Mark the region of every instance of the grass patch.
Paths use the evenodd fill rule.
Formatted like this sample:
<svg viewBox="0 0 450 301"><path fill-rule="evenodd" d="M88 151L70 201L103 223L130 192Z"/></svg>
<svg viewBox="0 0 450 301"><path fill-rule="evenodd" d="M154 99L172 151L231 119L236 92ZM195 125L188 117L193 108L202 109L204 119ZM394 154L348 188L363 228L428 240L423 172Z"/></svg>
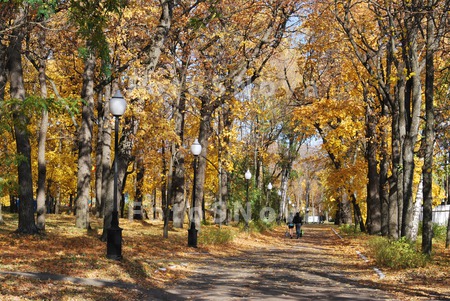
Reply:
<svg viewBox="0 0 450 301"><path fill-rule="evenodd" d="M362 234L362 233L359 226L355 226L354 224L342 224L339 228L340 233L349 236L358 235Z"/></svg>
<svg viewBox="0 0 450 301"><path fill-rule="evenodd" d="M433 230L432 228L433 234L433 240L434 240L445 243L446 239L447 231L447 226L445 225L441 225L434 223L433 224ZM420 223L419 226L419 235L422 235L423 231L423 223Z"/></svg>
<svg viewBox="0 0 450 301"><path fill-rule="evenodd" d="M433 224L433 238L439 241L444 242L446 241L447 229L447 227L442 225L442 226L437 224Z"/></svg>
<svg viewBox="0 0 450 301"><path fill-rule="evenodd" d="M213 227L206 227L202 227L202 228L198 238L199 243L205 245L218 245L230 243L236 235L236 231L230 228L225 226L220 227L211 226Z"/></svg>
<svg viewBox="0 0 450 301"><path fill-rule="evenodd" d="M274 228L274 224L272 223L265 222L264 220L254 220L256 221L252 221L249 225L250 229L250 231L255 232L262 233L268 230L272 230Z"/></svg>
<svg viewBox="0 0 450 301"><path fill-rule="evenodd" d="M399 269L423 267L427 264L428 260L427 256L417 251L415 244L404 239L396 240L392 240L382 237L376 237L369 240L368 244L371 252L376 260L377 265L384 267L387 267L395 269Z"/></svg>

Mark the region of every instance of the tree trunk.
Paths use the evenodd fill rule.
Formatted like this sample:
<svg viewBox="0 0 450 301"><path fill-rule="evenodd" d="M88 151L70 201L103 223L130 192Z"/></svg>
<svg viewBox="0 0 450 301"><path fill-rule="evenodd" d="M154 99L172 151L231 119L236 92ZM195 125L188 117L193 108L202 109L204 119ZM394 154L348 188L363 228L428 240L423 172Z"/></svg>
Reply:
<svg viewBox="0 0 450 301"><path fill-rule="evenodd" d="M94 114L93 110L94 106L94 82L95 58L92 53L85 59L85 68L83 76L83 85L81 95L82 99L84 100L82 110L82 122L79 130L78 143L79 147L78 160L77 191L76 205L77 209L76 214L76 227L84 229L89 229L89 211L88 204L90 196L90 188L92 161L91 162L92 144L92 139Z"/></svg>
<svg viewBox="0 0 450 301"><path fill-rule="evenodd" d="M282 171L281 172L282 178L281 176L280 191L281 191L280 198L279 216L278 217L279 221L287 221L288 214L287 209L288 209L287 204L287 197L286 197L288 185L290 170L286 169L289 167L284 167ZM309 191L310 190L306 189L306 206L309 206ZM305 219L305 223L307 223L308 218L306 213ZM309 181L307 181L307 184L309 184Z"/></svg>
<svg viewBox="0 0 450 301"><path fill-rule="evenodd" d="M185 86L185 80L181 78L182 82L180 89L182 89L174 109L175 119L175 131L180 139L180 143L173 145L172 155L174 159L173 162L173 168L171 186L171 202L173 205L173 226L176 228L183 228L185 214L186 210L185 191L186 190L185 183L185 156L181 148L184 142L184 128L185 120L186 100L186 96L184 92Z"/></svg>
<svg viewBox="0 0 450 301"><path fill-rule="evenodd" d="M414 149L417 138L417 129L411 128L406 137L403 150L403 209L401 235L407 238L407 239L411 239L411 232L413 216L413 208L412 195L413 179L415 163L414 162Z"/></svg>
<svg viewBox="0 0 450 301"><path fill-rule="evenodd" d="M389 213L389 182L388 173L389 167L387 138L388 136L385 126L381 131L381 152L380 173L379 171L380 179L380 190L381 214L381 232L382 236L389 237L389 220L390 222ZM387 116L386 115L387 108L383 108L383 116Z"/></svg>
<svg viewBox="0 0 450 301"><path fill-rule="evenodd" d="M152 194L152 208L153 206L152 219L155 220L156 220L157 216L157 196L157 192L156 188L154 188ZM160 209L162 209L161 207ZM162 205L161 206L162 208Z"/></svg>
<svg viewBox="0 0 450 301"><path fill-rule="evenodd" d="M393 107L398 111L393 111L393 115L392 120L397 122L393 125L392 132L393 160L392 173L396 173L395 177L397 181L395 188L395 191L397 195L398 219L397 223L398 225L398 232L397 237L402 237L403 221L404 193L404 160L405 148L404 148L406 133L406 111L405 107L406 89L407 84L403 74L404 73L399 71L399 81L397 85L396 106ZM406 67L401 63L398 68L404 69ZM397 153L393 153L395 149Z"/></svg>
<svg viewBox="0 0 450 301"><path fill-rule="evenodd" d="M101 145L102 148L101 153L101 160L100 164L101 166L100 170L97 170L97 182L101 182L101 194L96 196L101 198L101 204L99 217L104 217L106 210L106 205L108 201L107 194L111 171L111 141L112 129L111 116L109 108L109 101L111 97L111 89L109 85L105 90L104 100L105 104L103 107L103 126L100 131L101 131L102 140ZM100 180L99 177L98 172L101 172Z"/></svg>
<svg viewBox="0 0 450 301"><path fill-rule="evenodd" d="M46 149L46 139L48 127L48 111L43 107L38 137L38 176L37 199L37 227L41 230L45 230L45 214L46 210L45 203L46 197L45 193L46 171L46 161L45 157ZM39 81L41 93L41 97L46 100L47 96L46 71L46 55L44 52L39 59ZM45 49L45 31L39 31L39 44L41 49Z"/></svg>
<svg viewBox="0 0 450 301"><path fill-rule="evenodd" d="M372 235L377 234L381 232L381 217L380 186L380 178L378 170L378 162L377 158L378 142L376 135L377 129L377 117L373 111L370 103L368 103L366 113L367 127L366 131L367 145L366 157L368 164L368 173L367 196L367 204L368 208L367 213L367 221L368 233ZM354 202L354 209L357 201L352 198L352 202Z"/></svg>
<svg viewBox="0 0 450 301"><path fill-rule="evenodd" d="M445 172L446 194L447 195L446 200L446 202L449 206L450 204L450 177L448 169L448 167L450 163L450 150L448 144L445 148L445 157L446 155L445 162Z"/></svg>
<svg viewBox="0 0 450 301"><path fill-rule="evenodd" d="M365 232L366 230L362 216L361 210L359 205L357 202L355 193L352 193L351 195L351 199L354 210L355 222L355 228L356 230L356 225L360 224L359 225L361 232Z"/></svg>
<svg viewBox="0 0 450 301"><path fill-rule="evenodd" d="M432 247L433 230L432 215L432 208L433 198L432 194L433 174L433 160L435 136L434 128L435 124L434 103L434 75L435 71L434 64L434 51L433 43L435 39L435 31L433 17L430 13L427 17L427 37L426 60L425 83L425 114L426 118L425 131L425 151L424 164L422 169L423 183L423 222L422 245L422 253L429 255L431 255Z"/></svg>
<svg viewBox="0 0 450 301"><path fill-rule="evenodd" d="M219 175L220 179L219 184L219 193L218 214L216 222L220 224L227 221L228 195L229 179L229 175L227 171L224 167L223 163L227 161L229 156L230 135L222 135L221 131L218 135L222 138L219 144ZM233 125L233 120L231 117L231 108L226 108L221 111L222 116L223 128L227 133L231 132Z"/></svg>
<svg viewBox="0 0 450 301"><path fill-rule="evenodd" d="M143 200L143 190L145 170L143 155L139 154L137 159L136 162L136 168L137 172L136 179L136 183L135 198L133 206L129 206L129 210L132 209L130 210L134 213L128 215L133 217L131 218L137 220L142 220L143 218L142 210Z"/></svg>
<svg viewBox="0 0 450 301"><path fill-rule="evenodd" d="M165 143L163 141L162 146L162 170L161 191L161 195L163 210L163 219L164 223L163 232L163 237L168 239L169 223L170 211L169 204L169 200L167 194L167 178L168 174L167 161L165 157L166 149Z"/></svg>
<svg viewBox="0 0 450 301"><path fill-rule="evenodd" d="M19 199L19 216L18 233L33 234L38 231L34 218L33 189L33 184L31 164L31 148L28 131L27 127L29 123L29 119L19 106L15 105L13 114L14 124L14 131L16 139L16 145L17 153L20 158L18 165ZM22 101L25 99L25 91L21 56L23 36L22 28L21 24L16 24L17 26L10 37L8 52L8 56L7 67L9 72L10 86L10 95L12 99L16 99ZM24 12L21 8L17 20L22 20L24 16Z"/></svg>
<svg viewBox="0 0 450 301"><path fill-rule="evenodd" d="M214 204L213 211L214 216L213 217L214 223L219 225L220 228L224 220L225 222L226 214L226 203L224 207L223 198L227 196L222 194L223 186L222 181L223 179L222 174L224 170L223 167L222 157L223 151L223 144L222 139L223 131L222 126L223 109L218 112L217 131L217 156L218 168L217 166L218 172L218 190L217 197Z"/></svg>
<svg viewBox="0 0 450 301"><path fill-rule="evenodd" d="M5 89L7 81L7 67L6 63L7 51L7 47L1 40L0 42L0 103L4 101ZM3 41L3 37L1 34L0 37ZM2 25L0 25L0 32L2 28ZM1 119L1 114L0 117Z"/></svg>
<svg viewBox="0 0 450 301"><path fill-rule="evenodd" d="M127 174L127 169L132 159L132 150L134 138L138 127L138 121L133 117L129 118L125 118L125 124L122 128L122 135L119 140L118 146L118 150L114 150L117 154L117 188L114 185L114 169L109 168L109 173L106 178L106 184L107 182L106 190L102 191L102 195L105 195L105 208L103 228L102 240L106 239L107 229L111 227L112 214L114 206L114 189L119 189L118 190L117 201L117 208L120 209L122 203L123 189ZM114 166L115 162L111 165Z"/></svg>
<svg viewBox="0 0 450 301"><path fill-rule="evenodd" d="M389 229L388 233L388 237L395 240L399 238L399 213L398 215L400 204L399 206L398 191L398 176L393 174L389 179L389 210L388 221Z"/></svg>
<svg viewBox="0 0 450 301"><path fill-rule="evenodd" d="M102 171L103 137L103 131L105 126L106 126L105 122L106 120L104 111L104 96L101 92L98 96L97 107L97 118L98 130L96 142L95 155L95 208L95 216L102 217L102 177L103 173Z"/></svg>
<svg viewBox="0 0 450 301"><path fill-rule="evenodd" d="M57 191L55 207L55 214L60 214L61 197L60 185L58 182L57 187Z"/></svg>
<svg viewBox="0 0 450 301"><path fill-rule="evenodd" d="M208 144L208 140L212 133L211 123L211 119L213 112L215 108L212 108L209 103L209 97L205 95L202 98L202 106L200 110L200 125L199 136L198 140L202 147L201 153L198 157L198 163L196 173L196 184L194 188L195 192L194 208L190 208L195 210L195 215L196 229L200 229L200 222L203 218L202 213L202 202L204 195L204 186L206 174L207 154Z"/></svg>
<svg viewBox="0 0 450 301"><path fill-rule="evenodd" d="M403 150L403 170L404 174L403 185L404 192L403 199L404 204L403 208L402 233L407 239L411 239L411 233L413 209L413 200L412 193L414 169L414 150L417 139L419 129L422 100L422 88L420 76L422 70L419 66L418 47L417 43L418 35L418 28L415 24L410 31L408 43L402 47L408 47L409 54L406 65L410 67L409 73L412 77L407 81L411 83L411 89L407 89L407 93L405 99L406 134ZM414 22L420 22L415 20L422 17L414 16ZM426 190L424 181L424 192Z"/></svg>
<svg viewBox="0 0 450 301"><path fill-rule="evenodd" d="M1 225L5 224L2 213L2 204L0 201L0 225Z"/></svg>
<svg viewBox="0 0 450 301"><path fill-rule="evenodd" d="M395 101L392 102L391 113L391 126L392 132L391 137L392 159L392 167L391 176L389 180L389 237L393 239L398 239L400 236L400 231L402 222L403 200L403 173L401 169L403 153L403 138L405 134L404 115L404 110L401 105L403 102L405 86L404 77L400 71L399 80L396 86L395 97ZM403 70L403 66L401 64L397 67Z"/></svg>
<svg viewBox="0 0 450 301"><path fill-rule="evenodd" d="M419 227L420 219L420 215L422 207L423 199L423 177L421 177L417 191L414 205L413 214L413 221L412 232L411 241L416 241L417 239Z"/></svg>
<svg viewBox="0 0 450 301"><path fill-rule="evenodd" d="M345 224L351 224L352 222L352 214L351 205L349 199L349 197L347 193L343 193L342 197L341 206L341 213L342 223Z"/></svg>
<svg viewBox="0 0 450 301"><path fill-rule="evenodd" d="M450 212L448 216L447 228L446 243L446 248L449 248L450 246Z"/></svg>
<svg viewBox="0 0 450 301"><path fill-rule="evenodd" d="M120 217L123 218L124 218L125 203L126 202L124 188L126 187L126 183L128 178L128 176L132 173L126 170L125 171L121 184L119 192L120 198L119 205ZM133 158L128 162L132 163L132 161L130 161L135 159Z"/></svg>
<svg viewBox="0 0 450 301"><path fill-rule="evenodd" d="M4 97L6 84L7 82L7 71L6 61L7 53L7 48L5 44L1 41L0 42L0 106L3 107ZM1 202L0 203L0 224L2 224L5 222L3 220ZM7 152L7 147L6 138L3 142L4 152L5 155ZM10 197L10 212L12 212L14 207L12 206L13 204L11 201L11 195ZM2 114L0 111L0 117L1 121L3 119ZM2 30L4 26L0 25L0 30ZM3 35L0 35L0 39L3 40Z"/></svg>

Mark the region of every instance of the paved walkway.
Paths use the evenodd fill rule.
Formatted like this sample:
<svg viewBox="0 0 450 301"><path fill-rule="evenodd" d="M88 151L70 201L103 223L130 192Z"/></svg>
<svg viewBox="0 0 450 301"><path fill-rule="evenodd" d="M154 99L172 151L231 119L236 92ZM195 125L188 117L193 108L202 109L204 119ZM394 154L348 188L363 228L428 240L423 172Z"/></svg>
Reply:
<svg viewBox="0 0 450 301"><path fill-rule="evenodd" d="M173 301L184 300L296 300L342 300L355 301L394 300L393 297L382 291L361 284L351 278L344 266L340 266L340 262L333 251L334 245L340 239L328 228L315 226L307 228L305 236L299 239L282 239L280 243L273 243L271 248L263 248L236 257L200 259L195 264L200 267L188 278L174 284L166 290L156 289L147 290L129 283L72 277L43 273L1 272L0 274L5 274L45 279L67 281L80 284L106 287L110 286L138 290L144 300L169 300Z"/></svg>
<svg viewBox="0 0 450 301"><path fill-rule="evenodd" d="M362 285L354 281L344 272L345 268L338 265L328 253L332 252L332 245L337 241L332 232L317 227L308 229L304 237L298 240L294 239L285 239L284 244L274 248L260 250L237 257L209 260L197 270L195 275L175 285L166 292L169 301L176 297L180 300L336 300L395 300L385 292Z"/></svg>

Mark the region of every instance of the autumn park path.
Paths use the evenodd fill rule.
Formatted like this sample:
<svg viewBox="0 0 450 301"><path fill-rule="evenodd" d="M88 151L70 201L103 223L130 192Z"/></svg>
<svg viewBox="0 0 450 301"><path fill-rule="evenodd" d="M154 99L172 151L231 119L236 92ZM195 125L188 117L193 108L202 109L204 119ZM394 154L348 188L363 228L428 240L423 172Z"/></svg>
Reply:
<svg viewBox="0 0 450 301"><path fill-rule="evenodd" d="M191 254L186 264L192 268L191 272L187 278L175 282L163 288L144 288L136 284L126 282L72 277L57 274L4 271L0 271L0 276L16 276L41 280L63 281L83 286L106 287L113 287L137 292L140 300L169 300L173 301L184 300L297 300L346 300L350 301L395 300L388 293L363 283L360 278L361 274L374 273L370 268L362 268L352 269L349 261L343 260L343 256L356 256L356 254L348 254L339 251L339 247L342 243L341 239L327 225L305 225L305 235L299 239L291 239L284 237L284 229L280 227L269 234L267 241L261 241L258 247L235 256L219 257L208 254L202 254L202 249L194 249L188 250ZM254 239L251 235L249 239Z"/></svg>
<svg viewBox="0 0 450 301"><path fill-rule="evenodd" d="M194 275L176 284L171 288L165 291L164 296L160 296L160 300L361 300L394 300L393 297L382 291L360 284L349 276L346 269L333 251L338 238L329 227L313 226L306 226L305 236L297 240L286 238L278 241L256 251L235 257L209 259L203 262Z"/></svg>

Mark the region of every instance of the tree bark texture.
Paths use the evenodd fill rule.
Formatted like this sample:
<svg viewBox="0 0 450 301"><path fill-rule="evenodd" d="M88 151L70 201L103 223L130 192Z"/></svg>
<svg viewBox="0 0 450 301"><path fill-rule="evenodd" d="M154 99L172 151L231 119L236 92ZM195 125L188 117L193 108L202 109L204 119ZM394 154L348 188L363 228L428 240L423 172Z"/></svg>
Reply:
<svg viewBox="0 0 450 301"><path fill-rule="evenodd" d="M222 138L219 144L219 175L220 179L219 184L219 202L218 215L216 221L220 224L227 221L228 204L229 184L229 174L225 168L224 163L228 160L230 155L228 149L229 151L230 139L230 135L223 135L220 131L218 135ZM228 133L232 132L231 131L233 126L233 119L231 116L231 108L227 107L222 109L221 112L223 125L223 129Z"/></svg>
<svg viewBox="0 0 450 301"><path fill-rule="evenodd" d="M352 193L351 196L351 201L353 206L355 219L355 229L357 224L358 225L359 225L361 232L365 232L366 230L362 216L361 210L359 205L357 202L356 196L355 193Z"/></svg>
<svg viewBox="0 0 450 301"><path fill-rule="evenodd" d="M412 191L413 187L414 163L414 151L417 140L420 122L420 117L422 101L422 91L420 79L421 72L419 67L418 48L416 41L417 37L417 29L413 29L410 34L412 39L409 41L410 57L409 55L411 68L410 70L412 77L409 81L411 84L411 90L407 92L407 96L404 103L405 115L406 135L403 147L403 170L404 176L403 181L403 188L404 192L403 199L403 203L402 236L404 236L408 239L411 239L411 232L413 212L413 195Z"/></svg>
<svg viewBox="0 0 450 301"><path fill-rule="evenodd" d="M38 175L37 200L37 227L41 230L45 230L45 218L46 208L45 204L46 196L45 186L46 182L46 172L47 168L45 156L46 150L46 140L49 123L48 120L48 112L46 108L43 108L42 113L38 136ZM45 99L47 98L46 68L46 53L42 53L39 59L39 81L41 93L41 97ZM46 34L44 30L39 31L39 44L41 49L45 49Z"/></svg>
<svg viewBox="0 0 450 301"><path fill-rule="evenodd" d="M435 137L434 91L434 76L435 72L434 61L434 55L435 49L434 45L435 35L435 27L433 17L430 13L427 17L427 43L426 54L425 89L425 149L424 164L422 169L423 183L423 221L422 244L422 253L426 254L430 256L432 249L433 228L432 215L432 208L433 198L432 194L433 178L433 161Z"/></svg>
<svg viewBox="0 0 450 301"><path fill-rule="evenodd" d="M381 232L381 213L380 190L380 176L378 170L378 163L377 157L378 153L378 139L376 135L377 117L368 103L366 112L367 124L366 132L367 146L366 157L368 165L367 203L368 208L367 213L367 227L369 234L377 234ZM352 203L353 201L355 206L356 202L352 197Z"/></svg>
<svg viewBox="0 0 450 301"><path fill-rule="evenodd" d="M98 116L97 118L98 130L96 142L95 155L95 211L95 215L98 217L103 217L103 208L102 201L103 169L102 161L103 153L103 130L107 123L107 119L105 115L105 108L104 95L101 93L99 93L97 103L97 112ZM109 100L109 94L107 98Z"/></svg>
<svg viewBox="0 0 450 301"><path fill-rule="evenodd" d="M195 192L194 208L190 208L196 210L195 215L196 229L200 229L200 222L202 217L202 213L201 206L204 195L204 186L206 174L207 160L206 162L208 145L208 140L212 133L212 124L211 126L212 115L214 111L217 107L211 104L207 95L205 95L201 98L202 100L202 105L200 111L200 121L199 136L198 140L202 147L201 153L198 157L198 163L196 173L196 184L194 188Z"/></svg>
<svg viewBox="0 0 450 301"><path fill-rule="evenodd" d="M29 123L29 119L22 111L19 105L16 105L13 112L14 126L14 131L16 139L16 144L17 154L20 159L18 165L19 199L19 216L18 233L31 234L38 232L34 218L33 189L33 184L31 162L31 148L27 126ZM9 72L10 88L10 97L19 101L25 100L25 91L21 55L22 50L23 32L24 28L21 26L22 18L25 16L22 8L16 21L16 27L10 37L8 51L7 67Z"/></svg>
<svg viewBox="0 0 450 301"><path fill-rule="evenodd" d="M88 204L90 197L90 190L92 159L91 160L92 147L94 111L94 82L95 58L93 54L90 54L85 60L85 68L83 76L83 85L81 93L81 98L83 99L82 112L82 120L78 137L78 147L79 151L78 156L77 193L76 204L76 227L84 229L88 229L89 225L89 211Z"/></svg>
<svg viewBox="0 0 450 301"><path fill-rule="evenodd" d="M379 171L380 179L380 190L381 213L381 232L382 236L388 237L389 235L389 186L389 179L388 175L389 167L388 142L387 144L388 135L387 130L384 126L381 130L381 135L380 142L381 148L380 173ZM386 116L387 107L384 103L382 116Z"/></svg>
<svg viewBox="0 0 450 301"><path fill-rule="evenodd" d="M173 205L173 226L176 228L183 228L185 214L186 210L185 185L185 154L182 148L182 145L184 141L184 133L185 115L186 105L185 84L185 79L182 79L181 91L174 109L175 127L175 131L181 141L173 145L172 148L173 166L171 186L171 202Z"/></svg>
<svg viewBox="0 0 450 301"><path fill-rule="evenodd" d="M109 100L111 97L111 89L109 85L105 90L103 112L103 126L100 130L102 138L101 147L102 147L101 152L101 178L97 177L97 182L101 182L101 193L99 196L97 193L97 197L101 197L100 217L105 217L106 205L109 200L109 205L112 205L112 194L110 199L108 199L108 186L111 180L110 178L111 170L111 153L112 129L111 116L109 106ZM112 210L112 206L110 206L110 210Z"/></svg>
<svg viewBox="0 0 450 301"><path fill-rule="evenodd" d="M420 214L422 210L423 196L423 177L421 177L418 187L415 200L413 212L413 217L412 234L411 241L416 241L417 239L419 227L420 219Z"/></svg>
<svg viewBox="0 0 450 301"><path fill-rule="evenodd" d="M129 210L133 212L131 215L133 220L134 219L141 220L143 219L143 212L142 208L143 202L143 192L144 180L145 172L144 159L142 154L139 154L135 162L136 162L136 181L135 200L134 202L138 204L138 206L132 205L134 206L129 206ZM140 213L136 211L140 209ZM130 204L132 203L130 200Z"/></svg>
<svg viewBox="0 0 450 301"><path fill-rule="evenodd" d="M7 84L7 67L6 63L7 51L8 47L1 41L0 42L0 101L2 102L4 101L6 82ZM2 28L0 24L0 26L0 31Z"/></svg>

